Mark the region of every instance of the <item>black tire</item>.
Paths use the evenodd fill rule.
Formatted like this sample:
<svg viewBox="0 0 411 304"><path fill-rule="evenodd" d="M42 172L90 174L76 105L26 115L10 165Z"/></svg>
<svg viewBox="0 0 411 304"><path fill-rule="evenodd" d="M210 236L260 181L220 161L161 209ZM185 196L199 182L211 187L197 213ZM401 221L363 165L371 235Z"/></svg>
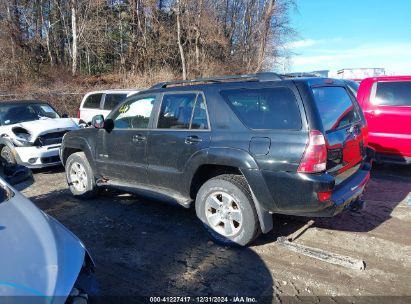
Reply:
<svg viewBox="0 0 411 304"><path fill-rule="evenodd" d="M1 149L0 156L5 159L7 163L11 164L15 164L17 163L15 155L15 153L10 147L6 146L5 146Z"/></svg>
<svg viewBox="0 0 411 304"><path fill-rule="evenodd" d="M195 205L197 215L204 225L212 239L218 243L229 246L238 245L245 246L249 244L258 237L261 231L257 214L250 190L247 181L243 176L226 174L218 176L209 180L202 185L197 194ZM224 203L223 195L226 199L231 197L233 201L227 205L233 206L232 209L222 211ZM230 210L237 214L241 213L241 223L234 220L231 217ZM209 204L212 201L216 202L216 198L219 202L221 197L221 204L218 210ZM218 222L219 218L223 218L218 225L212 225L212 221ZM227 233L226 227L231 226L230 230L232 233ZM234 225L228 225L225 221L234 223ZM217 219L211 220L213 216L215 219L218 212Z"/></svg>
<svg viewBox="0 0 411 304"><path fill-rule="evenodd" d="M95 197L97 193L97 189L96 182L92 169L84 153L82 152L77 152L70 155L67 160L65 167L66 177L69 188L73 195L79 198L85 199L89 199ZM81 173L73 174L76 170ZM80 184L83 186L76 186ZM73 176L77 176L74 178Z"/></svg>

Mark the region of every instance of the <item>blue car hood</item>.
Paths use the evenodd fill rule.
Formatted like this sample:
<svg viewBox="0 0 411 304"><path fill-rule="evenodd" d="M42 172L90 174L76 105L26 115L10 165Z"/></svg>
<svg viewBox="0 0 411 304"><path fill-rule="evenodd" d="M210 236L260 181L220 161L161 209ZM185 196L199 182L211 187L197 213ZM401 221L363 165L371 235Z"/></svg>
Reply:
<svg viewBox="0 0 411 304"><path fill-rule="evenodd" d="M33 203L11 187L10 188L14 195L8 200L0 203L0 296L38 296L37 300L48 298L44 303L63 303L70 292L80 272L85 256L85 249L79 239L53 218L40 211Z"/></svg>

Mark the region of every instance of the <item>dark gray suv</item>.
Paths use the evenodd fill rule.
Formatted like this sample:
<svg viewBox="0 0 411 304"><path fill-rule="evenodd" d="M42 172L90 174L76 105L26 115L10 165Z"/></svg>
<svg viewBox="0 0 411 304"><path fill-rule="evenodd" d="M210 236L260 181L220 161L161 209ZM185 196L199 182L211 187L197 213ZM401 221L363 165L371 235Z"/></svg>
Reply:
<svg viewBox="0 0 411 304"><path fill-rule="evenodd" d="M94 127L70 132L65 135L61 149L61 159L66 168L67 179L71 192L77 196L87 198L95 195L97 187L112 187L138 193L158 195L171 199L187 208L195 204L197 214L213 238L221 243L246 245L253 241L261 232L266 233L272 229L272 213L323 217L332 216L358 201L369 179L371 166L367 154L367 125L356 100L344 82L326 78L284 78L272 73L255 74L163 83L129 97L112 111L105 121L100 115L93 118Z"/></svg>

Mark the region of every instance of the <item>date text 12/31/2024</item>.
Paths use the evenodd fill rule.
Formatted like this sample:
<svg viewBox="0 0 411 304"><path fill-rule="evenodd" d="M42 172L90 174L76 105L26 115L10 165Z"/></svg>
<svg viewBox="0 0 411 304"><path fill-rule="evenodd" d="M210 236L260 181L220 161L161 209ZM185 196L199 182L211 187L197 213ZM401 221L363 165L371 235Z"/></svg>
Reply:
<svg viewBox="0 0 411 304"><path fill-rule="evenodd" d="M228 297L224 296L220 297L206 296L200 296L194 297L184 296L180 297L176 296L169 297L150 297L150 303L258 303L257 298L253 297L240 296Z"/></svg>

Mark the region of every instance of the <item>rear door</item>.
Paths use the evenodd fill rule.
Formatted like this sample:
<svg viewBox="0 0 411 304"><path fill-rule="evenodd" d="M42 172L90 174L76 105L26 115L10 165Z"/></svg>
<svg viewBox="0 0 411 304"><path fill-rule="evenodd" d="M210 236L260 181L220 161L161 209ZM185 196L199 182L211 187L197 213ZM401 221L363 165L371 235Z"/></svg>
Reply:
<svg viewBox="0 0 411 304"><path fill-rule="evenodd" d="M411 80L406 81L382 81L376 82L372 85L369 99L364 112L369 126L370 141L370 145L374 147L379 152L389 154L394 154L411 157Z"/></svg>
<svg viewBox="0 0 411 304"><path fill-rule="evenodd" d="M183 189L182 177L187 163L190 159L197 151L208 148L210 140L210 127L205 97L201 92L170 92L163 95L156 124L157 127L150 132L147 145L148 175L150 184L178 191Z"/></svg>
<svg viewBox="0 0 411 304"><path fill-rule="evenodd" d="M344 86L319 86L312 88L315 100L321 119L327 143L328 154L327 167L327 171L334 175L338 175L349 170L349 173L355 173L365 155L364 140L365 125L358 104ZM347 177L351 174L345 173L344 176Z"/></svg>

